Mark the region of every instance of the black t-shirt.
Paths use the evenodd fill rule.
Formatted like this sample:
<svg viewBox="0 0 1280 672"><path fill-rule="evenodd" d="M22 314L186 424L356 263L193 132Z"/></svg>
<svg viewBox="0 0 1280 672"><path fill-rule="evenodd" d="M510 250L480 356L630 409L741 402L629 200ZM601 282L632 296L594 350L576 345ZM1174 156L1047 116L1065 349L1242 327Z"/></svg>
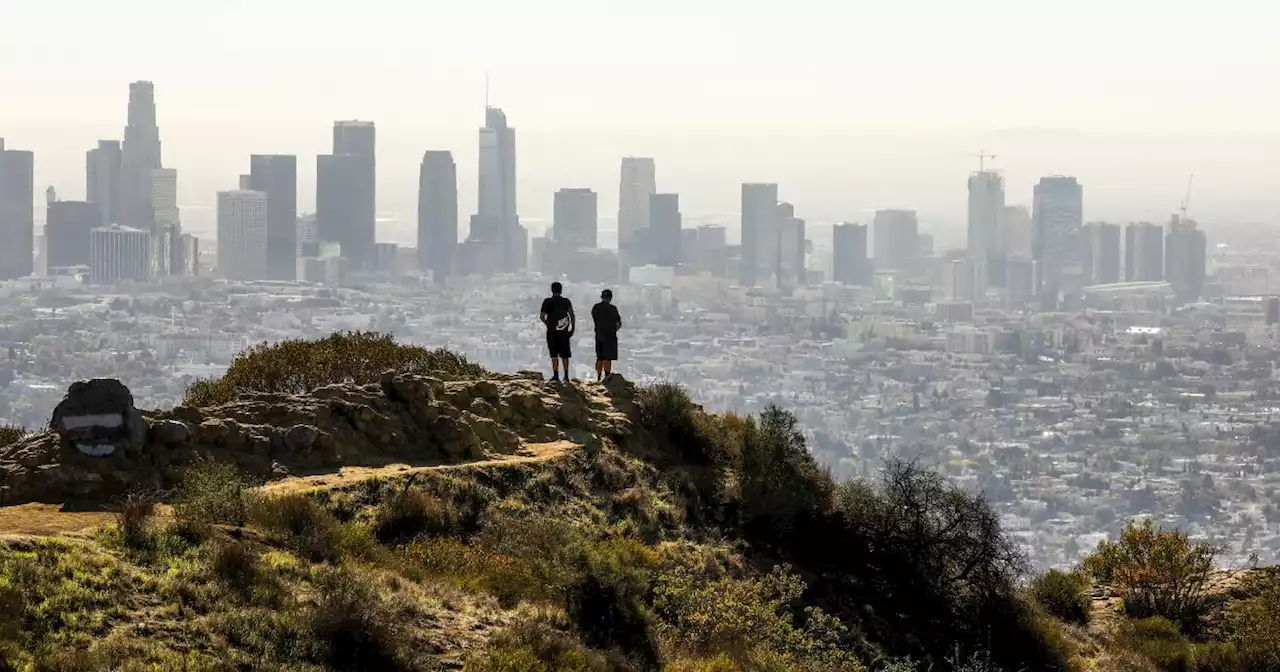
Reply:
<svg viewBox="0 0 1280 672"><path fill-rule="evenodd" d="M574 329L572 314L572 305L570 300L562 296L552 296L544 299L540 312L548 316L546 324L549 333L554 332L572 333Z"/></svg>
<svg viewBox="0 0 1280 672"><path fill-rule="evenodd" d="M596 338L600 340L609 340L615 338L621 322L619 311L613 304L602 301L594 305L591 312L594 324Z"/></svg>

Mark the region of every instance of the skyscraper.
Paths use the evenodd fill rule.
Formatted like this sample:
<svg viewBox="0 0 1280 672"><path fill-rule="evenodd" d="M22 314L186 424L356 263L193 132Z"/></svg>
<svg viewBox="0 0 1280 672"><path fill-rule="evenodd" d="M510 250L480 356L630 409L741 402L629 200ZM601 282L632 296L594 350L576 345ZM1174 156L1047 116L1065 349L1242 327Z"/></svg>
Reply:
<svg viewBox="0 0 1280 672"><path fill-rule="evenodd" d="M906 261L919 255L919 237L917 213L913 210L884 209L876 211L873 222L873 239L875 267L882 269L901 269Z"/></svg>
<svg viewBox="0 0 1280 672"><path fill-rule="evenodd" d="M1125 282L1149 281L1159 281L1164 279L1164 236L1163 227L1149 222L1131 223L1125 228Z"/></svg>
<svg viewBox="0 0 1280 672"><path fill-rule="evenodd" d="M646 257L646 261L651 261L658 266L673 267L678 265L682 257L682 214L679 208L679 194L662 194L654 193L649 196L648 217L648 232L647 239L650 250L650 256Z"/></svg>
<svg viewBox="0 0 1280 672"><path fill-rule="evenodd" d="M163 167L161 156L161 143L157 124L153 83L146 81L131 82L128 109L128 118L121 154L119 223L131 227L152 231L155 224L151 201L152 191L152 171Z"/></svg>
<svg viewBox="0 0 1280 672"><path fill-rule="evenodd" d="M741 259L739 269L739 281L742 286L747 287L776 282L780 239L778 200L778 185L773 183L743 183L741 198Z"/></svg>
<svg viewBox="0 0 1280 672"><path fill-rule="evenodd" d="M114 140L99 140L97 148L88 151L86 157L87 179L87 202L99 204L103 217L103 224L119 223L120 215L120 188L122 155L121 142Z"/></svg>
<svg viewBox="0 0 1280 672"><path fill-rule="evenodd" d="M90 235L90 284L109 285L125 281L146 282L152 279L153 246L150 231L142 229L114 224L93 229Z"/></svg>
<svg viewBox="0 0 1280 672"><path fill-rule="evenodd" d="M492 256L501 262L503 271L514 271L526 267L528 251L527 233L520 224L516 205L515 130L508 125L505 113L500 108L486 107L485 126L479 130L479 173L477 214L473 219L468 240L491 248Z"/></svg>
<svg viewBox="0 0 1280 672"><path fill-rule="evenodd" d="M1073 278L1078 282L1080 272L1081 230L1083 223L1082 188L1075 177L1049 176L1041 179L1034 189L1033 218L1033 259L1039 263L1040 271L1038 285L1044 305L1056 308L1058 297L1065 291L1078 288L1071 287Z"/></svg>
<svg viewBox="0 0 1280 672"><path fill-rule="evenodd" d="M268 278L268 197L264 192L238 190L219 192L217 196L217 267L220 274L227 279L245 281L263 280Z"/></svg>
<svg viewBox="0 0 1280 672"><path fill-rule="evenodd" d="M621 163L621 176L619 193L618 228L618 243L620 252L629 252L640 233L651 226L651 197L656 191L656 170L653 158L624 157ZM647 258L655 255L642 253L640 256Z"/></svg>
<svg viewBox="0 0 1280 672"><path fill-rule="evenodd" d="M582 188L562 188L555 194L553 204L553 241L558 245L574 248L595 249L598 242L598 198L596 193L590 189Z"/></svg>
<svg viewBox="0 0 1280 672"><path fill-rule="evenodd" d="M45 230L45 258L47 268L52 269L91 264L91 233L93 229L102 227L104 218L99 204L90 202L74 201L56 201L48 205Z"/></svg>
<svg viewBox="0 0 1280 672"><path fill-rule="evenodd" d="M968 255L971 260L983 262L990 266L1005 254L1004 244L1000 236L1000 222L1004 213L1005 203L1004 180L997 172L984 170L971 174L968 180Z"/></svg>
<svg viewBox="0 0 1280 672"><path fill-rule="evenodd" d="M867 229L865 225L850 223L838 223L833 228L832 280L847 285L870 286L872 274L867 252Z"/></svg>
<svg viewBox="0 0 1280 672"><path fill-rule="evenodd" d="M317 156L317 224L320 241L339 243L342 256L348 259L351 267L356 270L373 269L376 234L376 133L373 121L335 121L333 132L333 154Z"/></svg>
<svg viewBox="0 0 1280 672"><path fill-rule="evenodd" d="M1082 275L1085 284L1094 285L1117 283L1121 277L1121 230L1119 225L1100 222L1091 222L1083 227L1084 250Z"/></svg>
<svg viewBox="0 0 1280 672"><path fill-rule="evenodd" d="M791 203L778 203L779 231L779 250L778 281L780 286L792 287L807 283L807 270L805 262L805 221L795 216L794 207Z"/></svg>
<svg viewBox="0 0 1280 672"><path fill-rule="evenodd" d="M419 270L431 270L434 282L441 282L451 274L458 237L458 206L456 165L450 151L426 151L420 167L418 211L417 250Z"/></svg>
<svg viewBox="0 0 1280 672"><path fill-rule="evenodd" d="M0 280L18 278L30 275L34 272L34 154L29 151L7 150L4 141L0 138L0 235L5 243L0 246Z"/></svg>
<svg viewBox="0 0 1280 672"><path fill-rule="evenodd" d="M1166 237L1165 274L1179 300L1186 302L1196 301L1201 298L1203 291L1207 250L1207 243L1204 231L1197 228L1196 222L1189 219L1180 219L1176 214L1171 220L1169 233Z"/></svg>
<svg viewBox="0 0 1280 672"><path fill-rule="evenodd" d="M268 279L292 281L297 278L297 158L292 155L251 155L250 161L249 189L266 195L267 203L266 247Z"/></svg>
<svg viewBox="0 0 1280 672"><path fill-rule="evenodd" d="M1011 205L1004 208L1000 221L1000 237L1004 251L1007 256L1018 254L1026 255L1029 259L1032 249L1032 227L1030 210L1024 205Z"/></svg>

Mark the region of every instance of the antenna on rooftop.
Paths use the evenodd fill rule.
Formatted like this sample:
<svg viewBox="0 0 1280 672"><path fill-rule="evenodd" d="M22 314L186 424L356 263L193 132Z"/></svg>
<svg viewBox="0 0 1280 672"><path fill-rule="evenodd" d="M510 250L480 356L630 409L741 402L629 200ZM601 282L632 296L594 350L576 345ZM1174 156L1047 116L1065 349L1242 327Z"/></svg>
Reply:
<svg viewBox="0 0 1280 672"><path fill-rule="evenodd" d="M486 110L489 106L489 90L490 86L489 79L489 73L487 69L485 72L485 92L484 96L485 106Z"/></svg>
<svg viewBox="0 0 1280 672"><path fill-rule="evenodd" d="M969 154L969 156L979 158L980 164L980 172L985 171L985 159L988 158L996 159L996 155L992 154L985 154L984 150L979 150L979 153L975 154Z"/></svg>

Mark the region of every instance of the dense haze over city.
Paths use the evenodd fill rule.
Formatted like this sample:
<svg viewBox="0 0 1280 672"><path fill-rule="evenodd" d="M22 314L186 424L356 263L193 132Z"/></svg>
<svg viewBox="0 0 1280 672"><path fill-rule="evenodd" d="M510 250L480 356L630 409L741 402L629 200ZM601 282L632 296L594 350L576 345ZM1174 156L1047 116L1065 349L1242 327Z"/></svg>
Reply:
<svg viewBox="0 0 1280 672"><path fill-rule="evenodd" d="M1280 195L1280 98L1270 85L1280 52L1270 32L1280 9L1239 3L1081 1L1055 10L1014 2L789 3L781 6L656 1L628 9L587 2L449 4L224 2L197 13L183 3L11 3L0 31L0 319L0 420L42 426L71 380L120 377L143 407L174 407L190 382L222 373L235 353L252 344L367 329L454 351L496 371L549 370L539 304L557 279L579 311L574 376L590 378L594 330L587 313L608 287L623 318L617 370L633 380L675 379L710 408L753 414L773 403L797 413L813 453L840 478L872 474L886 457L915 458L989 498L1038 564L1067 566L1134 516L1148 516L1228 547L1228 558L1280 559L1280 369Z"/></svg>

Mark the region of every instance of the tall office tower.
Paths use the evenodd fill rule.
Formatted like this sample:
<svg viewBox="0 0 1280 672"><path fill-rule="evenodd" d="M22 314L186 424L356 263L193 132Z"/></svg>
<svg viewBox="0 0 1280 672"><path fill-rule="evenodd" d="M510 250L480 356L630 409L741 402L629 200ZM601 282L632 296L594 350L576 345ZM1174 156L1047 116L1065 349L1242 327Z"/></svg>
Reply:
<svg viewBox="0 0 1280 672"><path fill-rule="evenodd" d="M656 170L653 158L624 157L621 162L621 176L619 193L618 226L618 245L620 253L632 252L633 244L643 231L651 227L651 196L656 193ZM640 257L649 262L654 255L653 251L637 251Z"/></svg>
<svg viewBox="0 0 1280 672"><path fill-rule="evenodd" d="M1100 222L1090 222L1083 227L1084 251L1082 263L1084 283L1091 285L1110 284L1120 282L1121 274L1121 229L1119 225Z"/></svg>
<svg viewBox="0 0 1280 672"><path fill-rule="evenodd" d="M152 278L180 274L183 264L180 257L175 261L175 254L180 254L180 240L181 236L180 215L177 205L177 171L173 169L153 169L151 173L151 188L149 202L152 210L151 241L153 247Z"/></svg>
<svg viewBox="0 0 1280 672"><path fill-rule="evenodd" d="M115 140L99 140L97 148L88 151L86 157L87 179L87 201L98 204L103 215L103 224L119 223L120 215L120 187L122 154L121 143Z"/></svg>
<svg viewBox="0 0 1280 672"><path fill-rule="evenodd" d="M779 255L778 274L779 284L790 287L807 284L807 268L805 262L805 221L794 216L794 206L789 203L778 203L779 231Z"/></svg>
<svg viewBox="0 0 1280 672"><path fill-rule="evenodd" d="M997 172L983 170L970 175L968 182L968 257L978 266L989 271L991 283L1000 286L1004 285L1004 259L1006 251L1001 235L1001 221L1005 207L1004 179Z"/></svg>
<svg viewBox="0 0 1280 672"><path fill-rule="evenodd" d="M1160 281L1164 279L1164 232L1161 226L1146 222L1130 223L1125 230L1125 282L1139 282Z"/></svg>
<svg viewBox="0 0 1280 672"><path fill-rule="evenodd" d="M220 274L230 280L251 281L268 279L268 196L263 192L238 190L219 192L217 196L217 267Z"/></svg>
<svg viewBox="0 0 1280 672"><path fill-rule="evenodd" d="M317 156L317 224L321 242L338 242L343 257L347 258L351 268L357 270L371 269L374 262L374 244L376 240L376 174L375 127L372 121L337 121L333 127L333 154Z"/></svg>
<svg viewBox="0 0 1280 672"><path fill-rule="evenodd" d="M865 225L850 223L838 223L833 228L832 281L849 285L870 286L872 275L870 263L868 257L867 237L868 231Z"/></svg>
<svg viewBox="0 0 1280 672"><path fill-rule="evenodd" d="M917 215L915 210L886 209L877 211L874 217L872 230L874 251L874 262L876 267L882 269L900 269L908 259L919 256L919 236Z"/></svg>
<svg viewBox="0 0 1280 672"><path fill-rule="evenodd" d="M555 244L574 248L596 249L598 240L598 198L596 193L590 189L582 188L562 188L555 194L553 204L553 231L552 238Z"/></svg>
<svg viewBox="0 0 1280 672"><path fill-rule="evenodd" d="M1176 214L1172 219L1169 233L1166 237L1165 274L1179 300L1187 303L1201 299L1204 284L1207 248L1206 236L1203 231L1198 229L1195 221L1188 219L1180 219Z"/></svg>
<svg viewBox="0 0 1280 672"><path fill-rule="evenodd" d="M151 202L152 188L152 171L163 167L161 156L161 143L156 120L156 110L153 84L147 80L130 83L127 125L125 129L121 155L119 224L151 231L155 225Z"/></svg>
<svg viewBox="0 0 1280 672"><path fill-rule="evenodd" d="M90 284L109 285L125 281L148 282L151 278L153 248L150 231L116 224L92 229L90 240Z"/></svg>
<svg viewBox="0 0 1280 672"><path fill-rule="evenodd" d="M479 174L477 215L473 218L469 240L488 244L496 250L495 257L501 259L503 272L523 269L527 264L528 245L527 234L520 225L516 207L515 130L508 125L505 113L500 108L486 107L485 126L479 130Z"/></svg>
<svg viewBox="0 0 1280 672"><path fill-rule="evenodd" d="M741 197L741 261L739 267L739 283L745 287L776 283L779 260L780 226L778 203L778 185L773 183L743 183Z"/></svg>
<svg viewBox="0 0 1280 672"><path fill-rule="evenodd" d="M647 208L648 222L648 233L647 238L650 250L644 259L662 267L673 267L678 265L682 258L683 246L682 214L679 208L679 194L661 194L655 193L649 195L649 204Z"/></svg>
<svg viewBox="0 0 1280 672"><path fill-rule="evenodd" d="M419 186L417 244L418 268L423 271L430 270L434 281L440 283L451 274L456 246L458 241L458 205L456 165L450 151L426 151L420 167Z"/></svg>
<svg viewBox="0 0 1280 672"><path fill-rule="evenodd" d="M29 151L8 150L0 137L0 235L5 243L0 246L0 280L13 279L31 275L34 270L35 237L34 224L34 154Z"/></svg>
<svg viewBox="0 0 1280 672"><path fill-rule="evenodd" d="M1032 232L1031 213L1026 206L1018 205L1004 206L1000 221L1000 237L1004 251L1006 255L1022 254L1030 257L1032 250Z"/></svg>
<svg viewBox="0 0 1280 672"><path fill-rule="evenodd" d="M91 262L90 248L92 230L103 226L102 206L96 203L79 201L56 201L48 205L45 230L45 261L47 269L64 268L81 265L88 266Z"/></svg>
<svg viewBox="0 0 1280 672"><path fill-rule="evenodd" d="M1059 296L1064 292L1072 290L1073 279L1079 281L1080 266L1081 230L1083 224L1082 187L1074 177L1050 176L1041 179L1034 189L1033 216L1033 259L1039 263L1041 270L1038 285L1044 306L1056 309Z"/></svg>
<svg viewBox="0 0 1280 672"><path fill-rule="evenodd" d="M267 199L267 229L266 233L267 279L293 281L297 276L297 158L292 155L251 155L250 160L249 190L264 193Z"/></svg>

